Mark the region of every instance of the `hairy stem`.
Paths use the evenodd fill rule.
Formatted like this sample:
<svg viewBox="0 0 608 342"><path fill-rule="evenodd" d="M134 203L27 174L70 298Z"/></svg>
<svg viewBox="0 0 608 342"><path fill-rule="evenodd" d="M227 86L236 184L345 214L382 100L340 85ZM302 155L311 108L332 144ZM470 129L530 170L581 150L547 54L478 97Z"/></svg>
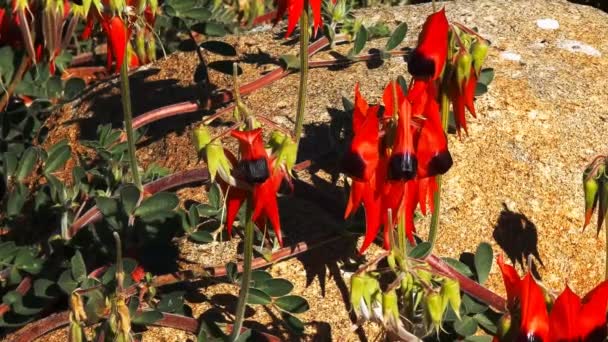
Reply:
<svg viewBox="0 0 608 342"><path fill-rule="evenodd" d="M235 320L230 339L232 341L236 341L240 334L244 319L247 299L249 291L252 269L253 244L254 230L254 226L252 218L253 210L253 204L251 196L247 202L247 210L246 217L247 219L245 229L244 253L243 272L241 278L240 291L235 316Z"/></svg>
<svg viewBox="0 0 608 342"><path fill-rule="evenodd" d="M128 49L125 49L125 56L122 63L120 75L121 79L121 99L123 110L125 129L127 136L128 153L133 181L134 183L140 191L143 189L137 163L136 153L135 138L133 126L132 108L130 94L130 88L128 74Z"/></svg>
<svg viewBox="0 0 608 342"><path fill-rule="evenodd" d="M308 67L309 55L307 50L309 41L308 6L308 1L304 1L304 10L300 18L300 78L297 109L296 124L294 134L296 141L296 145L298 145L300 140L303 128L303 124L306 107L307 84L308 74Z"/></svg>

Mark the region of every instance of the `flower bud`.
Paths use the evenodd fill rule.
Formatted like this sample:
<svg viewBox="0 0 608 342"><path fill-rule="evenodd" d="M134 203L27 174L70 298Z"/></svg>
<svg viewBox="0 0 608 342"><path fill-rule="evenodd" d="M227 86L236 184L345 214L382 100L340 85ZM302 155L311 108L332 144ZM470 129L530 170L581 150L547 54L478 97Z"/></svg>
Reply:
<svg viewBox="0 0 608 342"><path fill-rule="evenodd" d="M444 312L441 297L438 293L432 292L426 295L424 304L425 314L428 323L430 323L438 332L441 326L443 313Z"/></svg>
<svg viewBox="0 0 608 342"><path fill-rule="evenodd" d="M590 222L592 214L597 206L598 200L599 199L598 194L600 186L600 182L598 180L595 175L590 174L592 168L588 168L583 175L583 182L585 202L585 219L584 223L583 228L587 226Z"/></svg>
<svg viewBox="0 0 608 342"><path fill-rule="evenodd" d="M599 204L597 227L598 235L606 216L608 209L608 179L604 176L601 176L599 183L599 192L598 190ZM603 169L601 173L603 175Z"/></svg>
<svg viewBox="0 0 608 342"><path fill-rule="evenodd" d="M135 43L136 51L138 57L144 64L147 59L147 55L146 51L144 31L143 30L139 30L136 35L135 39Z"/></svg>
<svg viewBox="0 0 608 342"><path fill-rule="evenodd" d="M395 290L394 289L387 292L383 293L382 298L383 314L385 322L389 325L397 326L400 321L399 309L398 304L398 298Z"/></svg>
<svg viewBox="0 0 608 342"><path fill-rule="evenodd" d="M148 39L146 47L147 51L146 53L147 59L147 60L151 62L156 60L156 46L154 37L150 37L150 39Z"/></svg>
<svg viewBox="0 0 608 342"><path fill-rule="evenodd" d="M479 77L482 66L485 59L487 55L489 47L487 43L478 39L472 44L471 49L471 53L473 61L473 65L476 75Z"/></svg>
<svg viewBox="0 0 608 342"><path fill-rule="evenodd" d="M118 335L125 339L124 340L128 341L130 336L131 328L131 323L129 310L123 298L118 298L116 304L116 310L118 317L117 316L118 330Z"/></svg>
<svg viewBox="0 0 608 342"><path fill-rule="evenodd" d="M230 162L227 158L223 147L219 141L215 141L208 144L205 149L205 155L207 163L211 181L213 182L217 173L219 172L221 179L228 179L232 168L232 164Z"/></svg>
<svg viewBox="0 0 608 342"><path fill-rule="evenodd" d="M78 292L74 291L70 296L70 305L71 313L73 314L73 318L75 322L79 323L87 320L87 315L84 309L84 307L81 296Z"/></svg>
<svg viewBox="0 0 608 342"><path fill-rule="evenodd" d="M456 75L458 87L461 93L464 86L470 77L472 65L472 56L467 52L463 51L459 53L456 61Z"/></svg>
<svg viewBox="0 0 608 342"><path fill-rule="evenodd" d="M509 335L511 327L511 317L509 313L505 313L499 320L497 326L497 332L496 336L498 337L499 341L508 341L509 339L507 338Z"/></svg>
<svg viewBox="0 0 608 342"><path fill-rule="evenodd" d="M408 272L407 271L405 275L401 281L401 289L406 296L410 294L413 289L413 282L414 280L412 274Z"/></svg>
<svg viewBox="0 0 608 342"><path fill-rule="evenodd" d="M458 318L460 319L460 312L461 299L459 282L451 278L447 278L443 283L441 289L441 298L442 296L444 311L448 304L449 304L452 309Z"/></svg>
<svg viewBox="0 0 608 342"><path fill-rule="evenodd" d="M287 171L291 177L292 173L292 169L295 164L297 156L297 144L289 137L282 133L278 131L274 131L271 135L269 145L277 157L277 165L284 164Z"/></svg>
<svg viewBox="0 0 608 342"><path fill-rule="evenodd" d="M361 306L365 304L363 297L364 290L365 284L365 280L362 274L354 274L351 276L351 280L350 301L351 307L357 315L361 315Z"/></svg>
<svg viewBox="0 0 608 342"><path fill-rule="evenodd" d="M206 125L201 124L196 128L193 131L192 142L197 152L197 153L201 153L202 151L205 147L211 140L211 135Z"/></svg>

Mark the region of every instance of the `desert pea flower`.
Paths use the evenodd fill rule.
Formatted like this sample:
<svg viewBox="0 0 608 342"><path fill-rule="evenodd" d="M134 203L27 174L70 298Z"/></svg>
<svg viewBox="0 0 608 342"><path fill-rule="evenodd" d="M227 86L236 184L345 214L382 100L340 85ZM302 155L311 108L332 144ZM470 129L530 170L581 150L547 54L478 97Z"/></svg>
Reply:
<svg viewBox="0 0 608 342"><path fill-rule="evenodd" d="M442 74L446 61L448 50L448 37L449 25L445 13L444 8L439 11L432 14L428 17L423 25L422 30L419 36L417 46L410 56L408 63L408 71L415 79L433 80L437 80Z"/></svg>
<svg viewBox="0 0 608 342"><path fill-rule="evenodd" d="M607 337L606 324L606 312L608 305L608 281L602 282L581 299L567 286L555 301L549 313L548 313L543 291L529 272L521 280L514 267L504 263L503 257L499 256L497 261L501 271L507 293L507 303L510 317L512 321L518 323L510 327L506 333L494 339L500 341L527 341L534 340L555 342L596 341L602 341Z"/></svg>
<svg viewBox="0 0 608 342"><path fill-rule="evenodd" d="M286 36L287 37L291 36L301 16L304 11L304 7L307 2L309 4L313 14L313 23L314 35L316 35L318 29L322 24L322 14L321 12L322 0L276 0L277 14L275 20L276 23L287 11L288 17L288 26ZM307 28L299 28L302 29L309 29ZM307 16L307 13L303 14Z"/></svg>

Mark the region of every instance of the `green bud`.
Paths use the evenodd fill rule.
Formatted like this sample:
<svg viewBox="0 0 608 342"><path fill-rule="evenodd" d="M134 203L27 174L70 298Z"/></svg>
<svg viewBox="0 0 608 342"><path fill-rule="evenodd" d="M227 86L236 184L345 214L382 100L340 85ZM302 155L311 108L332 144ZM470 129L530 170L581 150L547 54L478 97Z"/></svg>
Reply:
<svg viewBox="0 0 608 342"><path fill-rule="evenodd" d="M387 292L383 293L382 299L383 311L383 316L386 321L399 321L400 317L399 312L398 302L398 298L395 290L394 289Z"/></svg>
<svg viewBox="0 0 608 342"><path fill-rule="evenodd" d="M443 301L443 305L444 311L448 304L449 304L452 309L460 320L460 316L459 312L461 303L461 299L459 282L451 278L447 278L443 283L441 289L441 296Z"/></svg>
<svg viewBox="0 0 608 342"><path fill-rule="evenodd" d="M498 337L500 341L509 341L508 337L510 332L512 322L511 317L509 313L505 313L499 320L497 326L497 337Z"/></svg>
<svg viewBox="0 0 608 342"><path fill-rule="evenodd" d="M144 32L143 30L139 30L136 35L135 44L136 42L136 52L140 61L144 62L147 58L146 59L147 54L146 52L145 41Z"/></svg>
<svg viewBox="0 0 608 342"><path fill-rule="evenodd" d="M82 326L81 326L77 323L71 320L70 319L69 339L70 342L78 342L83 341L83 331Z"/></svg>
<svg viewBox="0 0 608 342"><path fill-rule="evenodd" d="M211 140L211 135L206 125L201 125L196 128L193 131L192 141L197 153L201 153L202 151Z"/></svg>
<svg viewBox="0 0 608 342"><path fill-rule="evenodd" d="M471 47L471 53L473 61L473 65L476 75L479 76L484 61L488 53L488 49L489 47L487 43L478 39L473 44Z"/></svg>
<svg viewBox="0 0 608 342"><path fill-rule="evenodd" d="M284 164L287 171L292 176L292 170L295 164L297 156L297 144L289 137L279 131L275 131L271 133L271 137L268 144L276 155L277 159L276 166Z"/></svg>
<svg viewBox="0 0 608 342"><path fill-rule="evenodd" d="M441 326L443 313L444 312L441 297L438 293L432 292L426 295L424 304L425 313L427 320L438 332Z"/></svg>
<svg viewBox="0 0 608 342"><path fill-rule="evenodd" d="M585 203L585 220L583 228L587 226L590 223L591 217L597 205L599 197L598 194L600 186L600 182L598 180L594 175L590 175L591 169L587 169L583 175L583 180Z"/></svg>
<svg viewBox="0 0 608 342"><path fill-rule="evenodd" d="M225 179L229 177L232 165L226 156L224 149L219 140L217 140L210 143L205 146L205 155L211 181L215 181L215 177L218 172L220 172L220 176Z"/></svg>
<svg viewBox="0 0 608 342"><path fill-rule="evenodd" d="M397 266L396 263L395 254L392 250L391 252L387 257L387 262L391 270L395 271L395 272L397 271L396 266Z"/></svg>
<svg viewBox="0 0 608 342"><path fill-rule="evenodd" d="M158 6L158 0L148 0L148 3L151 11L153 15L157 15L156 14Z"/></svg>
<svg viewBox="0 0 608 342"><path fill-rule="evenodd" d="M470 77L472 65L472 56L468 52L464 52L459 53L456 62L456 75L458 86L460 91L462 91L463 87L466 83Z"/></svg>
<svg viewBox="0 0 608 342"><path fill-rule="evenodd" d="M420 279L426 283L430 284L432 280L432 273L423 269L421 269L417 271L417 275Z"/></svg>
<svg viewBox="0 0 608 342"><path fill-rule="evenodd" d="M354 309L356 314L359 315L361 312L361 301L363 300L363 296L365 285L365 281L364 277L360 274L353 274L351 277L351 283L350 300L351 308Z"/></svg>
<svg viewBox="0 0 608 342"><path fill-rule="evenodd" d="M156 59L156 49L155 40L153 36L151 37L149 37L146 47L147 49L147 53L146 51L148 61L155 61Z"/></svg>
<svg viewBox="0 0 608 342"><path fill-rule="evenodd" d="M599 180L599 189L598 193L599 201L599 208L598 213L597 230L598 234L605 220L608 220L606 215L608 211L608 180L604 175ZM603 175L603 171L599 174Z"/></svg>

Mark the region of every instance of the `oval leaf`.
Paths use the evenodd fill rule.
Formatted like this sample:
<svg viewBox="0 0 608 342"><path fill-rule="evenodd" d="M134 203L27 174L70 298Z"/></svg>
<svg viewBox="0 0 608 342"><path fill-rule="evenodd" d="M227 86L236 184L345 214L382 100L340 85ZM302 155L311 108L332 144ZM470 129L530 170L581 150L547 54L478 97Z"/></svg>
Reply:
<svg viewBox="0 0 608 342"><path fill-rule="evenodd" d="M85 263L81 254L80 251L76 251L70 262L71 266L72 277L75 281L80 282L84 281L85 280L87 276Z"/></svg>
<svg viewBox="0 0 608 342"><path fill-rule="evenodd" d="M368 39L368 34L367 30L365 26L361 26L360 30L357 32L352 52L353 56L358 54L362 51Z"/></svg>
<svg viewBox="0 0 608 342"><path fill-rule="evenodd" d="M269 304L272 300L270 296L264 292L255 288L251 288L250 287L249 292L247 299L247 303L250 304L257 304L264 305Z"/></svg>
<svg viewBox="0 0 608 342"><path fill-rule="evenodd" d="M33 147L29 147L23 154L19 162L16 172L16 176L18 181L23 181L32 171L34 166L37 159L37 155L36 151Z"/></svg>
<svg viewBox="0 0 608 342"><path fill-rule="evenodd" d="M292 283L285 279L278 278L276 279L269 279L265 281L259 283L256 287L272 297L279 297L284 296L288 294L292 291L294 287Z"/></svg>
<svg viewBox="0 0 608 342"><path fill-rule="evenodd" d="M174 193L164 192L160 192L150 197L145 199L144 199L139 207L135 211L135 215L144 218L149 218L157 216L159 214L166 213L176 208L179 202L178 198Z"/></svg>
<svg viewBox="0 0 608 342"><path fill-rule="evenodd" d="M454 323L454 330L460 335L465 337L468 336L473 335L477 330L478 326L476 321L472 318L468 316L464 316L463 319Z"/></svg>
<svg viewBox="0 0 608 342"><path fill-rule="evenodd" d="M477 248L474 259L475 269L479 283L483 284L487 279L492 266L493 258L493 252L491 247L488 243L482 242Z"/></svg>
<svg viewBox="0 0 608 342"><path fill-rule="evenodd" d="M86 84L84 80L80 78L71 78L66 81L64 88L64 99L69 100L71 100L78 96L86 86Z"/></svg>
<svg viewBox="0 0 608 342"><path fill-rule="evenodd" d="M214 240L212 235L208 232L207 231L199 230L189 235L190 239L196 242L203 243L209 243L213 241Z"/></svg>
<svg viewBox="0 0 608 342"><path fill-rule="evenodd" d="M408 28L407 23L403 22L392 32L391 36L387 42L385 48L385 50L389 51L395 48L402 42L405 37Z"/></svg>
<svg viewBox="0 0 608 342"><path fill-rule="evenodd" d="M275 300L274 304L282 310L292 313L301 313L305 312L309 310L309 305L306 299L299 296L293 295L281 297Z"/></svg>
<svg viewBox="0 0 608 342"><path fill-rule="evenodd" d="M140 197L140 191L134 184L128 184L121 188L120 192L120 196L123 208L125 212L129 215L131 215L135 209Z"/></svg>
<svg viewBox="0 0 608 342"><path fill-rule="evenodd" d="M422 242L414 247L414 248L410 250L408 254L410 258L418 259L422 259L427 256L431 249L431 244L428 242Z"/></svg>
<svg viewBox="0 0 608 342"><path fill-rule="evenodd" d="M71 156L71 148L67 145L63 145L49 154L45 163L44 172L47 173L51 173L57 170L63 166Z"/></svg>

